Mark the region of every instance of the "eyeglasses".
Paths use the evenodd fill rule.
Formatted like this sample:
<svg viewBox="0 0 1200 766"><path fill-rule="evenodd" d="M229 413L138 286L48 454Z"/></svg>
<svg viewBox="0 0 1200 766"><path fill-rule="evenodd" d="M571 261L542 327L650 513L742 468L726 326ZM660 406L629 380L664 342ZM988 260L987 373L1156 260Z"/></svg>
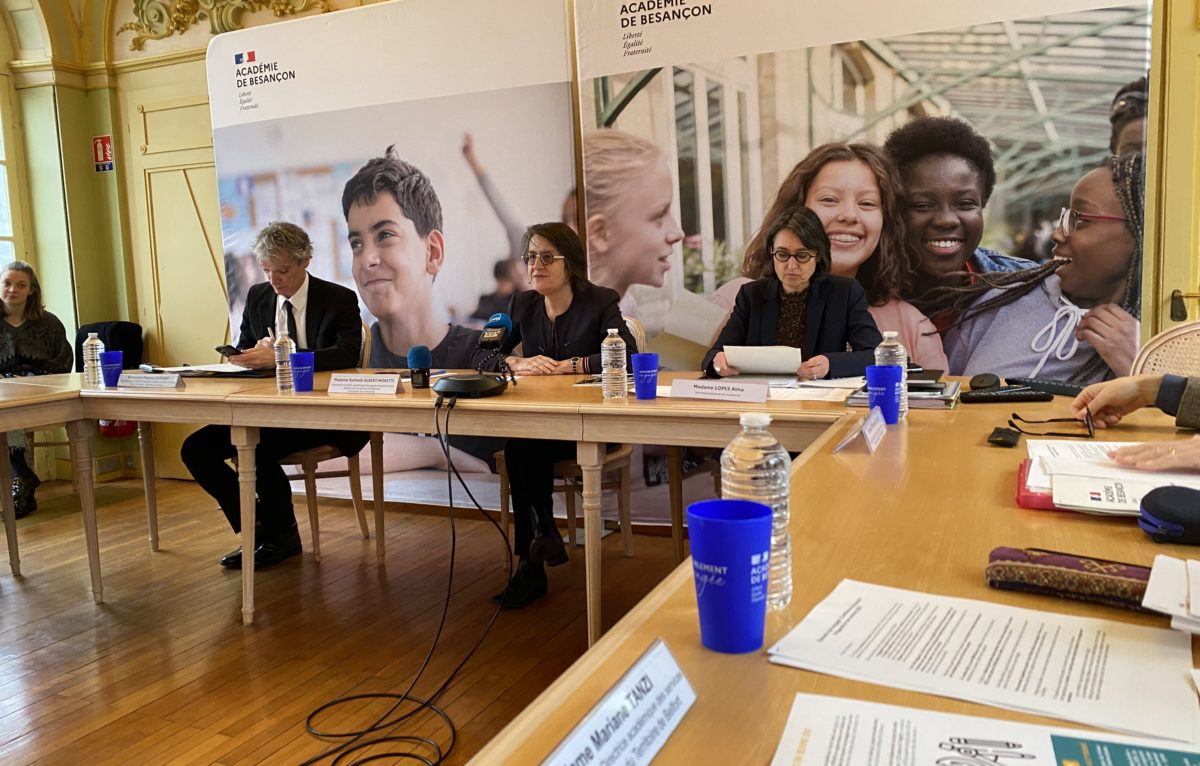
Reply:
<svg viewBox="0 0 1200 766"><path fill-rule="evenodd" d="M793 259L802 264L807 263L817 257L816 253L806 250L802 250L794 252L790 252L784 249L776 249L771 254L775 261L781 264L786 263L789 259Z"/></svg>
<svg viewBox="0 0 1200 766"><path fill-rule="evenodd" d="M1128 218L1113 216L1082 213L1070 208L1062 208L1060 212L1060 217L1058 223L1058 228L1062 230L1065 237L1070 238L1077 226L1079 221L1097 221L1126 222Z"/></svg>
<svg viewBox="0 0 1200 766"><path fill-rule="evenodd" d="M1008 422L1009 427L1019 432L1030 436L1074 438L1094 438L1095 432L1093 419L1089 409L1085 407L1083 423L1073 417L1038 420L1023 419L1019 414L1013 412ZM1086 433L1076 432L1033 432L1022 429L1016 421L1031 425L1040 425L1060 423L1069 423L1079 425L1086 429Z"/></svg>
<svg viewBox="0 0 1200 766"><path fill-rule="evenodd" d="M536 261L545 266L550 266L553 262L566 258L563 255L549 251L545 251L537 252L531 251L522 255L521 259L526 266L531 266Z"/></svg>

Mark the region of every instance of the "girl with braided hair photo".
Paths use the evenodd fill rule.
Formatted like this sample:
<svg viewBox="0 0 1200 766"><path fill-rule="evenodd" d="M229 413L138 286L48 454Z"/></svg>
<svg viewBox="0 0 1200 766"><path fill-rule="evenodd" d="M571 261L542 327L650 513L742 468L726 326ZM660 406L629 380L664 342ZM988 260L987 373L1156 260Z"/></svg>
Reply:
<svg viewBox="0 0 1200 766"><path fill-rule="evenodd" d="M1140 272L1143 237L1144 180L1143 157L1137 153L1111 158L1079 179L1055 229L1053 259L1038 268L1002 274L977 274L973 286L940 288L962 314L945 336L950 373L968 376L987 371L1003 377L1037 377L1080 383L1090 383L1129 373L1138 345L1140 309Z"/></svg>

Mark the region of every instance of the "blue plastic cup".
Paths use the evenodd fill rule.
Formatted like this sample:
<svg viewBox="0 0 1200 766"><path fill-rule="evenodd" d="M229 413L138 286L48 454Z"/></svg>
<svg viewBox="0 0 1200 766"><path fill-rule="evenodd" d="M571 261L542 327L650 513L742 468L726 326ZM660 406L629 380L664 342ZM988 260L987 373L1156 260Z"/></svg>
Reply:
<svg viewBox="0 0 1200 766"><path fill-rule="evenodd" d="M635 398L641 400L652 400L656 398L657 392L659 357L657 353L638 353L631 356L635 393Z"/></svg>
<svg viewBox="0 0 1200 766"><path fill-rule="evenodd" d="M895 424L899 421L900 401L900 387L903 370L900 366L880 366L874 365L866 367L866 376L868 400L868 408L880 407L886 424Z"/></svg>
<svg viewBox="0 0 1200 766"><path fill-rule="evenodd" d="M712 499L692 503L687 510L688 529L691 548L702 645L711 650L726 653L744 653L759 650L763 645L769 574L770 539L773 511L765 504L739 499Z"/></svg>
<svg viewBox="0 0 1200 766"><path fill-rule="evenodd" d="M314 352L309 351L291 352L290 359L293 384L294 391L299 392L313 391L314 379Z"/></svg>
<svg viewBox="0 0 1200 766"><path fill-rule="evenodd" d="M102 376L103 384L105 388L117 387L123 367L123 352L119 350L101 352L99 358Z"/></svg>

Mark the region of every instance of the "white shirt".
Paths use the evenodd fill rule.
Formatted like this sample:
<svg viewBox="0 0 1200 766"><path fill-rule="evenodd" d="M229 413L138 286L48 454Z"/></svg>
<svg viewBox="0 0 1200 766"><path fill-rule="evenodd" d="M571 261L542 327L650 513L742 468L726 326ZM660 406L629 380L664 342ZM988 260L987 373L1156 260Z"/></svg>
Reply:
<svg viewBox="0 0 1200 766"><path fill-rule="evenodd" d="M284 301L290 301L293 309L293 315L296 328L296 334L292 339L298 349L308 349L305 318L309 283L309 278L306 274L303 282L299 289L289 299L277 294L275 330L277 338L281 331L288 330L287 319L287 313L284 305Z"/></svg>

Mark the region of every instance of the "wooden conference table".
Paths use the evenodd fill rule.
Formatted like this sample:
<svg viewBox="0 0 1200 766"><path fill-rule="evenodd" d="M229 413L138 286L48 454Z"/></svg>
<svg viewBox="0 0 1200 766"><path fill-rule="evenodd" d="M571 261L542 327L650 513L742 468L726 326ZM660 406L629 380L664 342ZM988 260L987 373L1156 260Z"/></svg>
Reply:
<svg viewBox="0 0 1200 766"><path fill-rule="evenodd" d="M739 412L762 410L774 415L772 431L789 450L803 450L847 412L841 403L772 401L762 405L661 398L653 401L603 402L600 387L575 387L578 376L526 377L499 397L459 401L449 418L453 434L560 439L578 442L577 458L582 470L589 643L600 636L600 475L607 442L723 447L737 433ZM152 549L157 547L150 421L229 425L238 454L243 550L254 550L253 514L255 471L254 449L260 427L282 426L386 432L435 433L434 406L437 395L428 390L406 390L394 397L327 394L329 373L318 374L313 393L280 395L270 379L188 378L182 389L81 389L79 376L73 374L22 379L16 386L54 392L56 396L76 399L76 411L48 422L71 422L73 450L83 456L92 418L134 420L139 421ZM89 559L97 601L101 598L98 549L93 543L95 518L89 471L86 480L76 471L87 491L83 496L85 530L91 528ZM250 625L254 612L254 568L243 567L243 622ZM382 477L376 473L375 491L377 530L382 513ZM90 457L76 459L77 466L90 467ZM677 376L692 377L696 374L665 374L663 383ZM383 538L377 534L377 549L382 560ZM379 440L373 439L372 448L378 458ZM35 424L22 422L9 427L27 427Z"/></svg>
<svg viewBox="0 0 1200 766"><path fill-rule="evenodd" d="M1029 418L1069 415L1069 398L1043 404L960 405L955 411L912 411L909 424L890 429L874 456L860 446L834 456L830 450L859 416L848 417L815 442L794 464L791 497L794 595L788 609L767 615L766 647L784 635L844 578L908 589L1166 628L1166 618L1040 596L988 589L983 578L989 551L996 546L1036 547L1148 565L1157 553L1194 557L1194 549L1152 543L1132 520L1019 509L1014 502L1015 476L1025 445L1012 450L987 446L984 438L1014 410ZM1031 715L771 665L763 652L726 656L701 648L690 560L676 569L477 755L472 764L540 763L657 639L664 639L698 697L656 758L656 763L762 764L769 761L779 741L795 693L803 692L1039 723L1061 723ZM1098 432L1099 440L1134 441L1180 438L1171 419L1155 411L1141 411L1113 430Z"/></svg>

